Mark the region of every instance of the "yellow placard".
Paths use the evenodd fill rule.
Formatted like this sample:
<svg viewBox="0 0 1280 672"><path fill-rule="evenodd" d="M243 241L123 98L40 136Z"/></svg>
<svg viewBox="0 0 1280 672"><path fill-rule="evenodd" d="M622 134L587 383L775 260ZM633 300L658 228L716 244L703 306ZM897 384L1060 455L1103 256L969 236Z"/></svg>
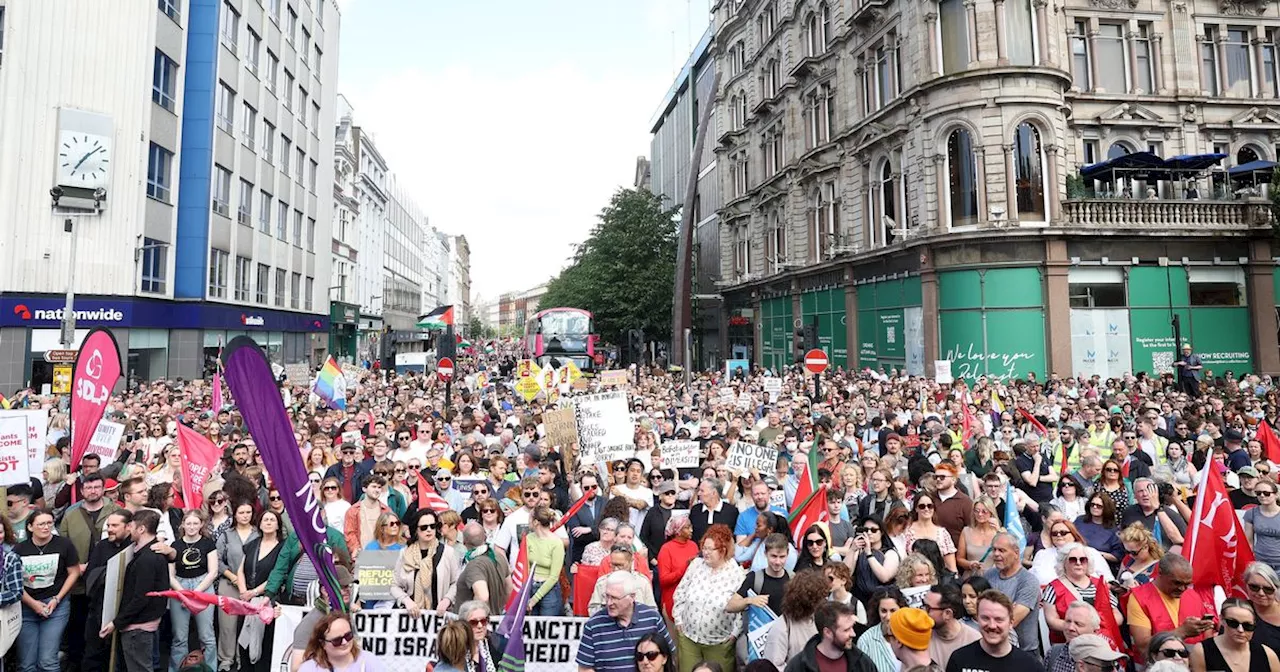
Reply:
<svg viewBox="0 0 1280 672"><path fill-rule="evenodd" d="M532 401L540 391L539 383L535 377L523 377L518 379L515 385L516 391L527 401Z"/></svg>
<svg viewBox="0 0 1280 672"><path fill-rule="evenodd" d="M557 370L548 365L541 370L537 378L539 386L543 391L549 392L555 388L557 383Z"/></svg>
<svg viewBox="0 0 1280 672"><path fill-rule="evenodd" d="M583 377L583 374L574 362L570 361L562 367L562 375L568 376L564 381L571 384Z"/></svg>
<svg viewBox="0 0 1280 672"><path fill-rule="evenodd" d="M522 360L517 363L516 374L516 378L537 377L540 373L540 368L537 363L532 360Z"/></svg>
<svg viewBox="0 0 1280 672"><path fill-rule="evenodd" d="M51 388L52 394L69 394L71 391L71 385L73 373L73 369L72 365L56 365L53 370L53 374Z"/></svg>
<svg viewBox="0 0 1280 672"><path fill-rule="evenodd" d="M476 388L482 390L488 383L488 374L482 371L476 374Z"/></svg>
<svg viewBox="0 0 1280 672"><path fill-rule="evenodd" d="M628 382L628 371L624 370L610 370L601 372L600 377L601 384L606 385L626 385Z"/></svg>

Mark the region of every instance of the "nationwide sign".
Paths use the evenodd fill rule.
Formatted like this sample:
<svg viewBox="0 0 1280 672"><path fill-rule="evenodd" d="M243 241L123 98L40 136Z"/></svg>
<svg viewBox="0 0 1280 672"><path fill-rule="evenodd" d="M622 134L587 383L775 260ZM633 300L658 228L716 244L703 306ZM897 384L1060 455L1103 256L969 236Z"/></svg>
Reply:
<svg viewBox="0 0 1280 672"><path fill-rule="evenodd" d="M313 332L328 331L329 315L259 309L249 314L242 306L212 302L192 302L120 297L77 296L74 304L77 327L188 329L193 328L219 330L266 330L294 332ZM65 296L2 295L0 299L0 327L53 328L60 326L65 310Z"/></svg>
<svg viewBox="0 0 1280 672"><path fill-rule="evenodd" d="M20 320L55 321L63 321L65 313L65 307L53 309L32 309L21 303L14 306L13 312ZM122 311L112 308L99 308L94 310L74 310L75 317L78 322L121 322L125 319L125 315Z"/></svg>

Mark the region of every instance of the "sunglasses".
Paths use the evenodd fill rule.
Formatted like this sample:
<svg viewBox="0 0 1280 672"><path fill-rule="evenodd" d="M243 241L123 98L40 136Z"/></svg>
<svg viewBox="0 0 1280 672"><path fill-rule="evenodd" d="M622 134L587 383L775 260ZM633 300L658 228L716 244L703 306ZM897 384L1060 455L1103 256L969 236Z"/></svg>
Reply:
<svg viewBox="0 0 1280 672"><path fill-rule="evenodd" d="M1072 556L1067 559L1069 563L1083 565L1088 564L1089 560L1087 557Z"/></svg>
<svg viewBox="0 0 1280 672"><path fill-rule="evenodd" d="M819 538L811 538L806 540L806 544L809 546L819 546L825 544L825 539Z"/></svg>
<svg viewBox="0 0 1280 672"><path fill-rule="evenodd" d="M625 473L628 469L624 466L619 466L612 469L616 473Z"/></svg>
<svg viewBox="0 0 1280 672"><path fill-rule="evenodd" d="M1051 536L1056 538L1069 536L1072 534L1066 530L1056 530L1051 532Z"/></svg>
<svg viewBox="0 0 1280 672"><path fill-rule="evenodd" d="M477 627L488 624L488 619L484 618L475 618L473 619L468 619L467 622L469 624L473 627Z"/></svg>
<svg viewBox="0 0 1280 672"><path fill-rule="evenodd" d="M407 473L407 469L405 468L396 468L393 473L400 474Z"/></svg>
<svg viewBox="0 0 1280 672"><path fill-rule="evenodd" d="M347 633L323 640L331 646L340 646L353 640L355 636L354 632L348 631Z"/></svg>
<svg viewBox="0 0 1280 672"><path fill-rule="evenodd" d="M1230 618L1224 618L1223 623L1226 629L1231 630L1239 629L1245 632L1254 632L1257 623L1252 622L1245 622Z"/></svg>
<svg viewBox="0 0 1280 672"><path fill-rule="evenodd" d="M865 534L877 532L881 532L879 527L861 527L859 528L855 528L855 534Z"/></svg>
<svg viewBox="0 0 1280 672"><path fill-rule="evenodd" d="M437 477L434 479L438 482L449 482L453 479L450 477Z"/></svg>
<svg viewBox="0 0 1280 672"><path fill-rule="evenodd" d="M441 523L437 522L432 524L420 524L417 529L420 531L436 530L440 530L442 527Z"/></svg>
<svg viewBox="0 0 1280 672"><path fill-rule="evenodd" d="M1105 509L1103 502L1094 502L1090 503L1089 508Z"/></svg>
<svg viewBox="0 0 1280 672"><path fill-rule="evenodd" d="M473 496L475 494L487 495L489 490L481 488L474 488L472 491Z"/></svg>
<svg viewBox="0 0 1280 672"><path fill-rule="evenodd" d="M1185 649L1180 649L1170 648L1166 649L1162 648L1157 652L1160 657L1167 659L1178 658L1185 659L1189 658L1189 651Z"/></svg>
<svg viewBox="0 0 1280 672"><path fill-rule="evenodd" d="M482 509L481 512L483 514L495 514L498 512L497 509Z"/></svg>
<svg viewBox="0 0 1280 672"><path fill-rule="evenodd" d="M1104 473L1119 473L1120 470L1116 468L1105 468L1107 469L1103 469Z"/></svg>
<svg viewBox="0 0 1280 672"><path fill-rule="evenodd" d="M652 662L656 660L663 655L660 651L636 651L635 657L636 663L645 660Z"/></svg>
<svg viewBox="0 0 1280 672"><path fill-rule="evenodd" d="M1269 586L1250 583L1247 586L1250 592L1260 593L1268 595L1272 595L1276 593L1276 588L1273 586Z"/></svg>
<svg viewBox="0 0 1280 672"><path fill-rule="evenodd" d="M281 501L281 496L277 495L273 495L275 496L269 496L269 501Z"/></svg>
<svg viewBox="0 0 1280 672"><path fill-rule="evenodd" d="M385 522L385 527L399 527L400 523L396 521L390 521L386 523Z"/></svg>
<svg viewBox="0 0 1280 672"><path fill-rule="evenodd" d="M933 504L927 503L921 503L916 506L916 510L932 510L935 508Z"/></svg>
<svg viewBox="0 0 1280 672"><path fill-rule="evenodd" d="M338 486L334 485L325 485L327 486L323 486L322 490L329 491L335 491L339 489Z"/></svg>

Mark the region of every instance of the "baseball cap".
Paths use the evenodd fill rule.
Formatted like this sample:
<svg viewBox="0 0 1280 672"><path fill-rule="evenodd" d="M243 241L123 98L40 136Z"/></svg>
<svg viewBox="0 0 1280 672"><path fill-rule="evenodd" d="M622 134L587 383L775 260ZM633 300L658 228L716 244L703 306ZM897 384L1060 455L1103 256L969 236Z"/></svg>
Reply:
<svg viewBox="0 0 1280 672"><path fill-rule="evenodd" d="M1246 476L1255 478L1259 477L1257 470L1251 466L1241 467L1237 472L1237 474L1242 477Z"/></svg>
<svg viewBox="0 0 1280 672"><path fill-rule="evenodd" d="M779 486L777 479L772 475L766 475L761 479L763 483L771 489L775 489L776 490Z"/></svg>
<svg viewBox="0 0 1280 672"><path fill-rule="evenodd" d="M674 482L669 480L663 480L656 488L656 494L675 493L676 491L676 486Z"/></svg>
<svg viewBox="0 0 1280 672"><path fill-rule="evenodd" d="M1223 433L1224 439L1227 442L1239 443L1244 440L1243 434L1238 430L1234 428L1229 428Z"/></svg>
<svg viewBox="0 0 1280 672"><path fill-rule="evenodd" d="M523 454L531 458L536 461L540 461L542 458L542 453L536 445L531 444L524 449Z"/></svg>
<svg viewBox="0 0 1280 672"><path fill-rule="evenodd" d="M1126 657L1125 655L1112 649L1107 640L1100 635L1092 634L1078 635L1069 645L1069 651L1073 659L1077 661L1088 661L1112 662Z"/></svg>

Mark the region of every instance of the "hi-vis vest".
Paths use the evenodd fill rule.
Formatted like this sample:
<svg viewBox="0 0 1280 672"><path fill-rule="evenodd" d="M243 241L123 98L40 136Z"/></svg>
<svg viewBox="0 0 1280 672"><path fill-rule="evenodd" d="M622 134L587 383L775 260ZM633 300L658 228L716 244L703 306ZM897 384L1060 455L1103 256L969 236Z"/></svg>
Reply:
<svg viewBox="0 0 1280 672"><path fill-rule="evenodd" d="M1173 622L1156 585L1152 582L1138 587L1130 592L1129 599L1137 600L1139 605L1149 618L1152 633L1172 631L1182 623L1192 618L1199 618L1216 613L1212 599L1207 600L1193 587L1188 587L1178 601L1178 623ZM1198 643L1213 633L1210 631L1185 640L1187 645ZM1142 652L1135 652L1137 658L1141 657Z"/></svg>

